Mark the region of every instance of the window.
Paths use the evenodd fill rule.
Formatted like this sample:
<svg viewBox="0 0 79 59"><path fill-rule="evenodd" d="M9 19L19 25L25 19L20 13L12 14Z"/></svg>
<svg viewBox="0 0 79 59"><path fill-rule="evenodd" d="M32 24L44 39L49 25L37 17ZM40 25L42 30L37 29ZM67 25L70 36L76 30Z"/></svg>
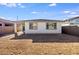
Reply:
<svg viewBox="0 0 79 59"><path fill-rule="evenodd" d="M37 23L30 23L29 25L29 29L36 30L37 28Z"/></svg>
<svg viewBox="0 0 79 59"><path fill-rule="evenodd" d="M56 29L57 26L56 23L47 23L46 25L46 29L47 29L51 30Z"/></svg>
<svg viewBox="0 0 79 59"><path fill-rule="evenodd" d="M0 24L1 27L3 25L1 24Z"/></svg>
<svg viewBox="0 0 79 59"><path fill-rule="evenodd" d="M5 26L13 26L13 24L5 24Z"/></svg>

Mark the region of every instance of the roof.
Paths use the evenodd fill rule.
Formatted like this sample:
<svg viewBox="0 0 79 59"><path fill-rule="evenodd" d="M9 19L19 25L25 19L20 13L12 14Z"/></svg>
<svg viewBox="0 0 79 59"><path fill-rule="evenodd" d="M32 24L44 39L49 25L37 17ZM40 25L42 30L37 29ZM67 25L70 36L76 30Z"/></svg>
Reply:
<svg viewBox="0 0 79 59"><path fill-rule="evenodd" d="M67 21L71 21L76 19L79 18L79 16L71 18L64 20Z"/></svg>
<svg viewBox="0 0 79 59"><path fill-rule="evenodd" d="M54 20L50 19L52 20L48 19L34 19L30 20L24 20L27 21L42 21L40 22L44 21L48 21L59 22L65 22L62 20Z"/></svg>
<svg viewBox="0 0 79 59"><path fill-rule="evenodd" d="M0 22L9 23L15 23L12 21L0 18Z"/></svg>

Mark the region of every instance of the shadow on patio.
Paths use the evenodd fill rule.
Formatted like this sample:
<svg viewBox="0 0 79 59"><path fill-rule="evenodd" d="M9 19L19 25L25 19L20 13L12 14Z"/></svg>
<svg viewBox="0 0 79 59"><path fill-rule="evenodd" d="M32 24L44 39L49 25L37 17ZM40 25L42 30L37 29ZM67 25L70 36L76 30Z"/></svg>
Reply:
<svg viewBox="0 0 79 59"><path fill-rule="evenodd" d="M69 35L63 34L28 34L24 35L24 34L19 36L15 38L12 39L20 40L24 39L27 40L31 39L33 43L41 43L54 42L63 42L61 43L66 42L79 42L79 37Z"/></svg>
<svg viewBox="0 0 79 59"><path fill-rule="evenodd" d="M0 37L3 37L11 34L15 34L13 33L2 33L1 35L0 33Z"/></svg>

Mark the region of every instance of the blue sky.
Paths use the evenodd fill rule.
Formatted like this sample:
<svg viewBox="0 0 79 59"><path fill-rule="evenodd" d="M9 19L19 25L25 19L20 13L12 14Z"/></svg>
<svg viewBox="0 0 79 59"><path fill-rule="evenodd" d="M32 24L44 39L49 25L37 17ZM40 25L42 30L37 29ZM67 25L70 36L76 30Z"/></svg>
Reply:
<svg viewBox="0 0 79 59"><path fill-rule="evenodd" d="M0 3L0 17L3 18L10 20L16 20L18 15L18 19L20 20L35 19L49 19L58 20L62 20L77 16L79 15L79 3Z"/></svg>

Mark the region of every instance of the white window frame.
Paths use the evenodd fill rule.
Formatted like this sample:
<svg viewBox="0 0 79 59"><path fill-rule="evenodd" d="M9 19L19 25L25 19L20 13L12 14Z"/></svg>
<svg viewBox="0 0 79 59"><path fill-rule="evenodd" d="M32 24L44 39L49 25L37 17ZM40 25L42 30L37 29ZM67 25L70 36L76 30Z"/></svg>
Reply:
<svg viewBox="0 0 79 59"><path fill-rule="evenodd" d="M39 25L35 22L31 22L30 24L29 22L29 29L32 30L37 30L38 26Z"/></svg>
<svg viewBox="0 0 79 59"><path fill-rule="evenodd" d="M46 25L46 29L48 30L52 30L57 29L57 23L47 22ZM48 26L48 27L47 28L47 26Z"/></svg>

